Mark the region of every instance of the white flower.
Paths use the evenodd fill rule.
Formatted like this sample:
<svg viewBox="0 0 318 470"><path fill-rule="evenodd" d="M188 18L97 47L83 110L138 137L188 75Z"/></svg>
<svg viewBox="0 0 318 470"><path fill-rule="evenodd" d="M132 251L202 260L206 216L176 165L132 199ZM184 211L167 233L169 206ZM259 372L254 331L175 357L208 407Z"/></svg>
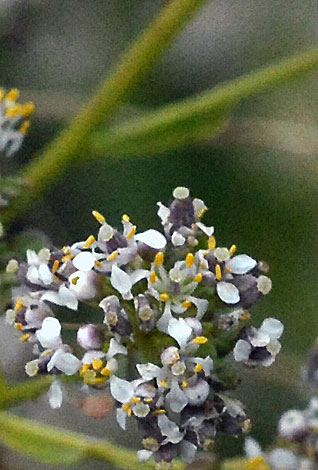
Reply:
<svg viewBox="0 0 318 470"><path fill-rule="evenodd" d="M63 394L62 387L60 382L57 378L51 385L48 394L50 407L53 409L58 409L61 407L63 400Z"/></svg>
<svg viewBox="0 0 318 470"><path fill-rule="evenodd" d="M137 234L135 237L136 240L141 242L152 248L157 250L161 250L165 248L167 242L165 237L159 232L155 230L151 229L147 230L147 231Z"/></svg>
<svg viewBox="0 0 318 470"><path fill-rule="evenodd" d="M54 368L56 368L67 375L72 375L78 372L82 364L81 361L72 354L63 350L63 348L59 348L53 355L47 366L48 373Z"/></svg>
<svg viewBox="0 0 318 470"><path fill-rule="evenodd" d="M55 349L60 346L62 342L60 337L61 329L61 325L59 321L55 318L51 317L46 317L42 324L42 328L36 332L36 336L38 340L43 348Z"/></svg>

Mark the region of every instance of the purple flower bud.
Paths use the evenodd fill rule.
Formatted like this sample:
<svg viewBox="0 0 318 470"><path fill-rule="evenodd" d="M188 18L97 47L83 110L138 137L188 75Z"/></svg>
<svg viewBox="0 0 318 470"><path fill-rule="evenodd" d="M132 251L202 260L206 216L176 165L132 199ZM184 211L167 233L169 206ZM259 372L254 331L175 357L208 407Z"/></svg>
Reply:
<svg viewBox="0 0 318 470"><path fill-rule="evenodd" d="M95 325L91 324L87 324L79 328L77 335L77 341L79 345L83 348L87 350L94 349L101 349L104 339L104 335Z"/></svg>

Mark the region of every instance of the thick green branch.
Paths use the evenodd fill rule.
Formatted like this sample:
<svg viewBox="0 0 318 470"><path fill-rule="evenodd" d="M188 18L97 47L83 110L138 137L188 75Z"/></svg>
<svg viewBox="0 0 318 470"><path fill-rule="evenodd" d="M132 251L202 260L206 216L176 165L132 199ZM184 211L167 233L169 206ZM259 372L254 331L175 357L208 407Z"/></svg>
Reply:
<svg viewBox="0 0 318 470"><path fill-rule="evenodd" d="M202 138L212 136L217 132L229 111L243 99L274 88L300 76L305 73L318 68L318 50L313 50L282 61L278 64L272 65L225 83L213 89L181 102L170 104L133 121L122 124L109 131L93 136L92 144L88 149L91 155L110 155L114 156L137 155L153 155L162 151L180 147Z"/></svg>

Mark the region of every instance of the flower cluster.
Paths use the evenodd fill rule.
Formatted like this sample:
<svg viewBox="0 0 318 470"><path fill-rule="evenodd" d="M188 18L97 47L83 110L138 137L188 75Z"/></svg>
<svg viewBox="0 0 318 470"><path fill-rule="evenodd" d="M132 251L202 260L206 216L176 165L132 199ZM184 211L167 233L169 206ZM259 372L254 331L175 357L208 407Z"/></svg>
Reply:
<svg viewBox="0 0 318 470"><path fill-rule="evenodd" d="M225 368L239 362L251 367L272 365L280 348L279 339L284 329L281 322L270 317L258 329L250 325L251 316L247 310L271 290L271 281L266 275L269 267L245 254L236 254L236 245L227 248L217 246L213 227L204 225L201 220L207 208L202 200L191 198L187 188L177 187L173 192L173 199L168 208L160 202L158 213L164 229L162 233L152 228L140 233L127 215L122 215L122 230L112 227L101 213L93 210L93 215L100 225L97 235L90 235L87 239L59 249L42 248L38 253L28 249L26 261L10 260L7 270L15 272L21 286L13 290L14 306L7 313L7 319L20 333L20 340L33 344L35 359L25 365L27 374L77 375L89 386L101 388L108 386L117 406L117 421L124 430L127 418L134 417L142 437L143 449L137 453L141 461L154 457L157 462L170 462L179 455L186 462L192 461L198 448L210 449L218 431L235 435L249 431L250 424L242 404L225 393L239 382L233 371L229 376L223 373ZM63 341L63 324L57 317L64 309L78 310L83 302L98 307L101 321L98 325L91 322L78 328L75 349ZM130 359L132 350L137 360L135 376L123 378L121 364ZM50 402L53 407L61 406L62 394L60 386L56 380L50 390Z"/></svg>
<svg viewBox="0 0 318 470"><path fill-rule="evenodd" d="M0 152L6 156L12 156L20 147L25 135L29 128L30 122L27 118L34 112L34 105L31 103L27 103L23 105L16 102L19 97L19 91L16 89L12 89L7 93L0 89Z"/></svg>

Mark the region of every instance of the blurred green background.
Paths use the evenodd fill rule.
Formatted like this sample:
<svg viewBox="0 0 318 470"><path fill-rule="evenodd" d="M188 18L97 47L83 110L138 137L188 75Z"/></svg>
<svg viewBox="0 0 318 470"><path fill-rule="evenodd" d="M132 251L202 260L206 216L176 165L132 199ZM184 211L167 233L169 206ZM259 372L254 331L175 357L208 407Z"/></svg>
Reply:
<svg viewBox="0 0 318 470"><path fill-rule="evenodd" d="M316 267L318 263L318 164L318 95L317 76L315 72L296 82L247 101L238 108L224 133L216 139L180 151L148 158L125 157L117 160L110 155L73 166L24 219L25 223L42 230L59 246L85 238L97 229L90 210L96 209L105 214L111 224L119 224L121 214L128 213L141 231L151 225L159 228L155 205L157 201L168 202L175 185L189 186L192 195L203 199L210 208L204 221L214 224L218 245L237 244L239 251L270 262L273 291L253 312L257 326L265 316L275 316L284 322L283 350L271 370L242 372L245 380L238 392L254 422L253 434L265 445L271 442L279 415L290 407L303 406L308 394L298 384L298 371L308 348L318 334L318 295ZM166 2L162 0L97 0L89 2L81 0L27 1L1 0L0 5L1 32L0 73L2 86L20 88L23 101L31 99L37 108L25 145L12 163L12 169L27 162L52 139L76 112L128 44L149 22ZM129 103L119 114L125 117L192 94L276 60L317 45L318 35L318 8L316 0L219 0L208 3L180 35L172 48L134 92ZM219 447L223 454L232 455L238 450L237 440L223 440ZM4 453L5 468L20 468L12 453ZM112 436L106 428L106 436Z"/></svg>

